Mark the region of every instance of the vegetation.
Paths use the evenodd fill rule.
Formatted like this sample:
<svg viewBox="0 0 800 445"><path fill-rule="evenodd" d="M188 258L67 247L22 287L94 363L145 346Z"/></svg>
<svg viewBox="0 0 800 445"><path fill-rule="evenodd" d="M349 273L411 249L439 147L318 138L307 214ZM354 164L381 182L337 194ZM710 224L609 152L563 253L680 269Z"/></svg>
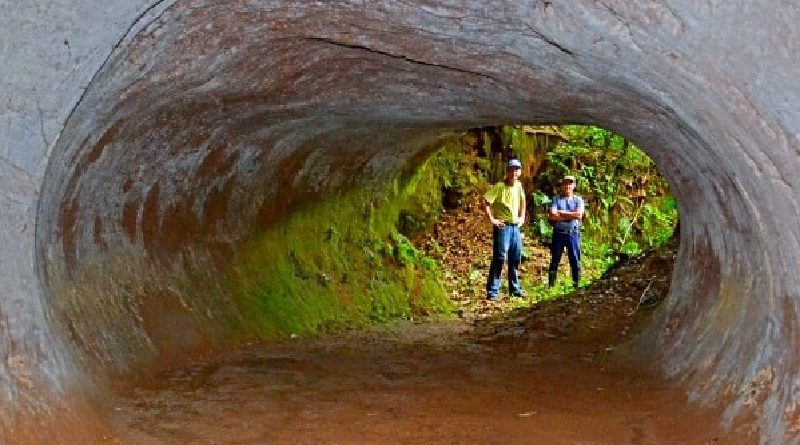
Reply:
<svg viewBox="0 0 800 445"><path fill-rule="evenodd" d="M464 198L474 190L476 186L485 183L490 164L489 160L478 158L464 148L464 141L460 138L452 138L444 141L439 149L415 171L407 186L415 190L415 198L405 202L400 212L398 227L399 231L408 237L416 238L431 230L445 208L454 209L463 206Z"/></svg>
<svg viewBox="0 0 800 445"><path fill-rule="evenodd" d="M422 231L441 211L440 175L433 175L431 166L435 159L407 178L399 177L375 191L353 191L325 198L300 207L274 228L253 241L247 252L234 262L238 265L232 278L237 300L248 332L254 331L265 337L295 334L299 335L361 326L392 319L451 313L452 306L442 284L441 271L436 262L420 253L399 230L400 226Z"/></svg>
<svg viewBox="0 0 800 445"><path fill-rule="evenodd" d="M561 178L568 173L577 177L576 194L582 196L586 205L584 221L582 259L585 282L595 279L622 257L638 254L644 250L661 245L672 237L678 220L677 202L669 193L668 185L648 156L628 140L607 130L595 126L564 125L560 126L515 126L485 127L472 132L476 140L474 147L462 146L462 153L466 151L490 165L475 169L491 182L500 180L505 170L505 162L511 155L521 159L525 167L524 183L529 195L529 223L523 230L534 243L548 244L552 235L552 229L547 217L552 195L557 194ZM524 286L540 298L547 298L567 292L568 288L547 289L537 277L523 276ZM446 148L442 152L453 151Z"/></svg>
<svg viewBox="0 0 800 445"><path fill-rule="evenodd" d="M678 217L677 202L669 194L668 185L647 155L628 140L607 130L592 126L565 125L558 128L558 133L561 138L546 154L548 163L540 174L539 183L543 182L555 187L561 177L566 174L574 174L577 180L576 192L582 195L586 203L585 236L602 248L615 252L631 255L640 253L643 249L662 244L672 237ZM550 198L540 190L534 193L534 202L541 206L548 206ZM549 235L549 230L542 222L543 216L540 212L536 227L540 235Z"/></svg>

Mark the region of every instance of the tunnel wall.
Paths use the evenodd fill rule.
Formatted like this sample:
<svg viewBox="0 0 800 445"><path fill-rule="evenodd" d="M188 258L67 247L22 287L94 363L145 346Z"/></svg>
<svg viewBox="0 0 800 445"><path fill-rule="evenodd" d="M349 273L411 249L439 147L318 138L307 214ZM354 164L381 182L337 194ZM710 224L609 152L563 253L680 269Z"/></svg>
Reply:
<svg viewBox="0 0 800 445"><path fill-rule="evenodd" d="M4 211L0 212L0 273L0 359L0 434L4 443L92 443L102 436L103 426L95 412L94 396L85 390L90 377L77 368L69 349L67 336L48 322L49 313L34 252L37 207L48 157L66 120L96 73L117 45L123 44L126 33L136 34L136 22L160 11L159 6L143 1L110 1L99 7L97 2L57 2L43 1L21 2L2 0L0 6L1 59L0 80L0 203Z"/></svg>
<svg viewBox="0 0 800 445"><path fill-rule="evenodd" d="M347 187L367 187L419 158L434 140L456 129L499 123L595 123L634 139L653 158L680 202L682 242L670 297L648 332L653 355L667 375L683 379L696 401L725 403L728 418L752 415L766 443L797 443L798 331L799 181L792 173L800 166L800 127L797 49L799 9L790 2L578 1L315 2L141 2L98 3L86 0L67 4L36 1L5 6L0 29L10 43L0 49L8 61L0 88L7 100L0 153L1 247L7 254L0 262L0 315L3 436L10 443L37 439L25 423L50 425L64 444L103 428L90 405L104 396L94 383L108 375L133 373L174 354L228 341L225 319L238 316L222 293L208 288L252 238L299 204ZM176 325L192 335L171 336L162 326ZM79 419L72 428L58 428L59 419Z"/></svg>

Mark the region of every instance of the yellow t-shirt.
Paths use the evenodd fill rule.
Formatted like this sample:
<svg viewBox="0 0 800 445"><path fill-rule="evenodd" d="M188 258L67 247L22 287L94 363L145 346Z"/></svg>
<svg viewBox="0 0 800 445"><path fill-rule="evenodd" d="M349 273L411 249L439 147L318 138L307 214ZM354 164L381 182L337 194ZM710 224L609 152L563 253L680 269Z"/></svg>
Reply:
<svg viewBox="0 0 800 445"><path fill-rule="evenodd" d="M524 198L524 190L520 181L515 181L514 186L508 186L502 181L492 186L484 195L485 199L491 206L492 213L495 218L503 220L509 223L517 223L521 204Z"/></svg>

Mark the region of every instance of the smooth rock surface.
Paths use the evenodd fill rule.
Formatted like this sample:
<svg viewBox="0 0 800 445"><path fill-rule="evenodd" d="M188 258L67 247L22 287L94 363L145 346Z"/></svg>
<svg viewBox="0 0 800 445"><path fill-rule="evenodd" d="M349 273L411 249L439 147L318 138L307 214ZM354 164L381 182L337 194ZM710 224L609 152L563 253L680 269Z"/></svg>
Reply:
<svg viewBox="0 0 800 445"><path fill-rule="evenodd" d="M1 2L0 137L0 260L0 417L5 443L102 441L102 415L92 408L108 379L128 376L228 339L223 320L236 315L213 280L251 237L278 221L295 205L347 187L368 187L375 179L416 163L435 139L454 130L499 123L595 123L633 139L652 156L680 202L682 245L669 299L643 343L667 374L685 380L697 401L726 403L728 419L742 413L755 416L765 443L795 443L800 416L796 400L800 376L798 311L800 250L800 115L799 8L794 2L728 0L483 1L471 0L382 2L35 1Z"/></svg>

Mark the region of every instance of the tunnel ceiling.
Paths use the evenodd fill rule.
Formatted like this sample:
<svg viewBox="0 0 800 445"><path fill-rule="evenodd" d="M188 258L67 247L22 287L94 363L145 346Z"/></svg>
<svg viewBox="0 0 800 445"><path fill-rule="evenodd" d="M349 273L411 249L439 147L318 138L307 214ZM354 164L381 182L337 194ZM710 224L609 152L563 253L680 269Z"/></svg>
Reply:
<svg viewBox="0 0 800 445"><path fill-rule="evenodd" d="M195 274L224 272L229 260L256 234L277 223L296 205L350 187L370 188L377 179L414 163L444 134L477 126L507 123L595 123L633 139L653 158L680 202L682 245L670 298L643 341L668 375L683 378L699 401L725 401L730 418L743 408L755 409L765 441L789 444L791 426L800 421L796 398L799 371L797 314L800 217L797 170L800 165L800 116L796 109L800 93L795 43L800 40L800 10L790 2L703 1L459 1L381 2L158 2L139 17L132 35L119 41L70 111L48 157L36 205L35 259L47 309L57 316L50 326L55 336L69 329L70 356L99 358L78 366L84 374L130 373L175 352L226 340L216 318L225 312L224 302L208 295ZM153 307L144 314L131 310L168 295L182 304ZM158 327L177 323L196 335L179 338ZM67 374L54 378L64 386L83 385ZM207 323L188 316L190 309L209 314Z"/></svg>

